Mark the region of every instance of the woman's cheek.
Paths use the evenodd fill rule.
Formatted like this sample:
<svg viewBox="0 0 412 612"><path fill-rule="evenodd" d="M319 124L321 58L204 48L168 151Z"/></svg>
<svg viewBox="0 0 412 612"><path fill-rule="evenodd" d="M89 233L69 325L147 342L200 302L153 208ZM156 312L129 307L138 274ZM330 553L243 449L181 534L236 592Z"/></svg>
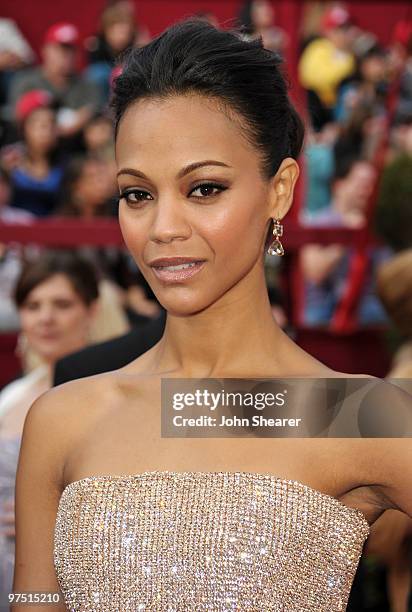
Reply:
<svg viewBox="0 0 412 612"><path fill-rule="evenodd" d="M36 322L36 317L34 313L26 313L28 312L22 313L20 311L20 323L22 331L27 334L31 333L32 328L35 326Z"/></svg>
<svg viewBox="0 0 412 612"><path fill-rule="evenodd" d="M86 314L83 309L73 308L69 310L64 310L57 314L56 319L56 324L60 332L65 338L69 338L74 336L78 336L80 331L82 330L85 324L85 320Z"/></svg>
<svg viewBox="0 0 412 612"><path fill-rule="evenodd" d="M123 210L122 202L120 203L119 214L119 224L121 231L123 239L127 248L135 259L139 252L139 248L138 248L142 241L142 232L141 227L137 228L136 226L137 222L136 219L128 218L127 210Z"/></svg>

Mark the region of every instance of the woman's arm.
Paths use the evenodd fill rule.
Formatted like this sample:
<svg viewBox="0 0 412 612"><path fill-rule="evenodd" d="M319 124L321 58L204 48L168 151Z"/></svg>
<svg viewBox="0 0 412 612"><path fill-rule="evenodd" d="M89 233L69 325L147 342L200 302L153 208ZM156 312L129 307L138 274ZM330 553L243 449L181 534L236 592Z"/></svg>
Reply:
<svg viewBox="0 0 412 612"><path fill-rule="evenodd" d="M60 388L46 392L32 404L25 421L17 471L15 504L16 508L16 551L13 590L16 594L28 592L37 593L59 593L59 588L55 572L53 558L53 545L55 521L59 501L63 487L63 471L68 441L68 421L64 407L65 391ZM16 603L10 607L13 612L26 612L27 605ZM66 610L60 593L60 604L52 605L51 609L61 611ZM45 606L31 604L29 610L41 612L46 610Z"/></svg>

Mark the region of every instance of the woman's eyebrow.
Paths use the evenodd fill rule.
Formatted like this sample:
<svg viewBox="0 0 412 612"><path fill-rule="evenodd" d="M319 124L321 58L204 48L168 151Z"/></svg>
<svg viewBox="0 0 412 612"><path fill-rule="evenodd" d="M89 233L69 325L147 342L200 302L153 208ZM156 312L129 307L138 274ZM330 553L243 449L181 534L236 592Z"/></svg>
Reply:
<svg viewBox="0 0 412 612"><path fill-rule="evenodd" d="M232 167L223 162L215 160L204 160L206 161L194 162L186 166L180 170L176 176L179 179L193 171L199 168L207 166L216 166L230 168ZM134 176L138 178L149 179L143 172L132 168L123 168L117 173L117 177L124 174Z"/></svg>
<svg viewBox="0 0 412 612"><path fill-rule="evenodd" d="M231 168L231 167L223 162L215 160L206 160L199 162L194 162L183 168L177 173L177 178L182 178L182 177L199 168L206 166L218 166L222 167Z"/></svg>

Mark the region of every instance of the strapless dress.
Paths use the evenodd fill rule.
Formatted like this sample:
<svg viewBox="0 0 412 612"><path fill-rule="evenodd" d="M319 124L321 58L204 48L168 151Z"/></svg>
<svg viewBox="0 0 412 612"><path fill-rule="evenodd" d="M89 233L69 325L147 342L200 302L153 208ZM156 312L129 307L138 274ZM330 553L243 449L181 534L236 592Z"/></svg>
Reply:
<svg viewBox="0 0 412 612"><path fill-rule="evenodd" d="M54 535L54 562L58 583L69 611L122 612L149 611L156 612L271 612L336 612L345 610L354 576L370 527L363 513L344 504L335 498L294 480L286 480L270 474L246 472L194 472L148 471L136 475L92 476L73 482L65 488L59 502Z"/></svg>

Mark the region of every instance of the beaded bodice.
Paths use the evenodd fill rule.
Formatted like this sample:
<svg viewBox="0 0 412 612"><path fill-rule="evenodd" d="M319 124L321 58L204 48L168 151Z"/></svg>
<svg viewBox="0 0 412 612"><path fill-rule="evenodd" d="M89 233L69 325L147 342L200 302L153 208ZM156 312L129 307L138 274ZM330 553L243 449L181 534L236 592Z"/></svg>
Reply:
<svg viewBox="0 0 412 612"><path fill-rule="evenodd" d="M334 612L345 610L351 586L364 543L369 533L369 525L361 511L347 506L335 498L296 481L278 478L272 475L248 472L191 472L151 471L135 475L87 477L69 484L64 490L60 500L55 527L54 559L57 577L68 611L123 612L139 611L166 612L224 612L229 611L248 612L293 611Z"/></svg>

